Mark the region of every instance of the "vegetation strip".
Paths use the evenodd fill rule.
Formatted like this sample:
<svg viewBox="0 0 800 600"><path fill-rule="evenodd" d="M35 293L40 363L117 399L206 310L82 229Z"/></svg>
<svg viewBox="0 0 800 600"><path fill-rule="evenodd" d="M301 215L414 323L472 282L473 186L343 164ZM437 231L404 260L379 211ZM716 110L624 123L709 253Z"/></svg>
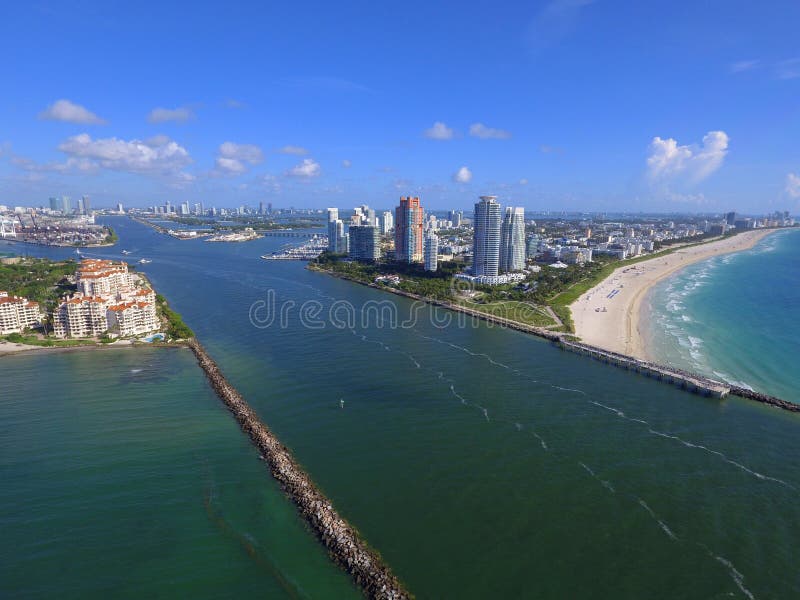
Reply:
<svg viewBox="0 0 800 600"><path fill-rule="evenodd" d="M369 598L399 600L413 597L404 588L378 554L363 541L355 529L336 513L331 502L315 485L308 474L297 463L288 450L262 422L241 396L226 379L214 361L196 339L192 338L187 344L192 350L214 389L258 449L269 466L272 474L280 483L288 496L295 504L304 518L325 546L336 563L349 573Z"/></svg>

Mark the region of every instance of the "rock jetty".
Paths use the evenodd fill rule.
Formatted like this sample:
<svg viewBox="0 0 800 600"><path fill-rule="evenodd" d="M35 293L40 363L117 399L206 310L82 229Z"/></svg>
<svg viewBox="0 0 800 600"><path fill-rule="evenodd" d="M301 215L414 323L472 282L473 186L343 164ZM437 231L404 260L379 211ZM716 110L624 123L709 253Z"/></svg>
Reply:
<svg viewBox="0 0 800 600"><path fill-rule="evenodd" d="M214 361L195 338L186 343L194 353L214 389L261 453L273 476L279 481L288 497L294 502L301 514L328 550L334 561L350 574L368 598L395 600L412 598L377 553L364 542L354 528L338 515L329 499L324 496L304 470L296 462L286 447L282 444L225 378Z"/></svg>

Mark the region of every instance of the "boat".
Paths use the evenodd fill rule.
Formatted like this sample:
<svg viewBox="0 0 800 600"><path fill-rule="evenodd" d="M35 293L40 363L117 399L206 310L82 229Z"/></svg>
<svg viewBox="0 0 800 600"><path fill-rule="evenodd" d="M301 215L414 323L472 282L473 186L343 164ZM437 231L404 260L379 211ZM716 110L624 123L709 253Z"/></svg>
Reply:
<svg viewBox="0 0 800 600"><path fill-rule="evenodd" d="M127 255L131 254L131 252L127 250L122 250L122 254Z"/></svg>
<svg viewBox="0 0 800 600"><path fill-rule="evenodd" d="M148 264L152 262L152 261L148 259L143 258L138 262L141 264Z"/></svg>
<svg viewBox="0 0 800 600"><path fill-rule="evenodd" d="M80 249L76 248L75 252L77 255L81 255Z"/></svg>

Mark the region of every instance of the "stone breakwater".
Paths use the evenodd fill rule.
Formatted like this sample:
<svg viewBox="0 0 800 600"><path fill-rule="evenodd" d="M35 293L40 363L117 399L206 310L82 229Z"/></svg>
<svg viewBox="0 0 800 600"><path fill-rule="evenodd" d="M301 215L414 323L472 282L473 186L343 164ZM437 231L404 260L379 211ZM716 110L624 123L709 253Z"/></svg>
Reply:
<svg viewBox="0 0 800 600"><path fill-rule="evenodd" d="M187 342L188 347L192 350L214 389L258 449L269 466L271 473L280 483L288 496L328 550L333 559L349 573L369 598L393 600L412 598L378 554L361 539L355 529L336 513L330 500L325 497L315 485L308 474L296 463L289 451L262 422L237 391L230 385L213 360L197 340L193 339Z"/></svg>

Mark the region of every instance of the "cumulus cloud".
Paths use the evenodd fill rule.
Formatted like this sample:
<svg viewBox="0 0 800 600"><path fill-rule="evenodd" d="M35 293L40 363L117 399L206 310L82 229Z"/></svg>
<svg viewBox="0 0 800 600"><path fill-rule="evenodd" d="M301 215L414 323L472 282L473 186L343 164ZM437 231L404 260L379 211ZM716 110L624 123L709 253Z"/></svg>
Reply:
<svg viewBox="0 0 800 600"><path fill-rule="evenodd" d="M258 146L250 144L239 144L228 141L220 145L215 163L217 170L223 174L236 175L243 173L247 170L247 164L254 165L263 161L263 152Z"/></svg>
<svg viewBox="0 0 800 600"><path fill-rule="evenodd" d="M342 161L342 166L345 168L349 168L352 166L352 162L350 160L346 159L345 159L343 160Z"/></svg>
<svg viewBox="0 0 800 600"><path fill-rule="evenodd" d="M426 138L437 140L451 140L454 136L454 130L448 127L445 123L436 121L431 128L425 130L424 134Z"/></svg>
<svg viewBox="0 0 800 600"><path fill-rule="evenodd" d="M684 178L690 183L696 183L706 178L721 166L727 153L729 139L726 133L722 131L710 131L704 136L702 145L681 145L673 138L663 139L656 136L651 142L647 164L648 175L653 180L663 180Z"/></svg>
<svg viewBox="0 0 800 600"><path fill-rule="evenodd" d="M162 136L155 140L142 141L134 139L129 141L116 138L92 139L89 135L84 133L69 138L59 145L59 150L69 155L71 159L83 159L88 162L82 163L87 170L92 165L108 169L138 173L167 174L175 174L193 161L187 150L174 141Z"/></svg>
<svg viewBox="0 0 800 600"><path fill-rule="evenodd" d="M286 145L278 151L283 154L296 155L304 155L308 154L308 150L303 147L290 145Z"/></svg>
<svg viewBox="0 0 800 600"><path fill-rule="evenodd" d="M321 168L319 164L312 159L305 159L299 164L294 167L287 172L287 175L299 178L308 179L319 176L321 173Z"/></svg>
<svg viewBox="0 0 800 600"><path fill-rule="evenodd" d="M482 139L508 139L511 137L511 133L505 130L488 127L481 123L475 123L470 126L468 135Z"/></svg>
<svg viewBox="0 0 800 600"><path fill-rule="evenodd" d="M457 172L453 174L452 178L454 182L461 183L469 183L472 179L473 175L471 171L466 166L462 166Z"/></svg>
<svg viewBox="0 0 800 600"><path fill-rule="evenodd" d="M191 109L184 107L180 107L172 109L157 107L150 111L146 119L151 123L160 123L173 121L176 122L184 122L195 117Z"/></svg>
<svg viewBox="0 0 800 600"><path fill-rule="evenodd" d="M84 107L74 103L66 99L60 99L39 114L39 119L60 121L83 124L104 124L107 122Z"/></svg>
<svg viewBox="0 0 800 600"><path fill-rule="evenodd" d="M800 176L794 173L788 173L786 179L786 183L785 190L788 195L793 198L800 198Z"/></svg>

